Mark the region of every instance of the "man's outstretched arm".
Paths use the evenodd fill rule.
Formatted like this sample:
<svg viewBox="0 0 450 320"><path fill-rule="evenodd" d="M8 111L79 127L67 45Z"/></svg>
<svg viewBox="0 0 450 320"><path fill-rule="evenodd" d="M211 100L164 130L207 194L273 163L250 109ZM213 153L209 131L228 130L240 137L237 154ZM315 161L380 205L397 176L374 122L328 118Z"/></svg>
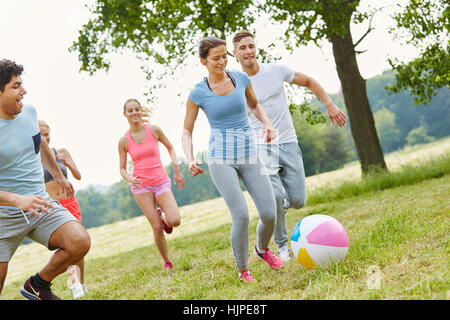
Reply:
<svg viewBox="0 0 450 320"><path fill-rule="evenodd" d="M341 127L345 126L346 122L346 116L333 102L320 84L313 78L301 73L296 71L292 83L296 84L296 85L305 87L309 89L325 106L332 124L335 122Z"/></svg>

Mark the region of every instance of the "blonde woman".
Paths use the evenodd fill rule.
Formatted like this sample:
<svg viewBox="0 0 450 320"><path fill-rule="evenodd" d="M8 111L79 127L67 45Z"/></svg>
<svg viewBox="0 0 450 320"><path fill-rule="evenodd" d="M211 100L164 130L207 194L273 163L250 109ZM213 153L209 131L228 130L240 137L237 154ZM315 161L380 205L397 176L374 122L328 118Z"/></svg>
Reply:
<svg viewBox="0 0 450 320"><path fill-rule="evenodd" d="M43 166L45 187L47 192L52 199L56 200L65 208L81 223L82 219L80 206L74 194L72 198L67 198L60 185L55 181L53 177L44 165ZM81 175L71 155L67 149L63 148L57 148L59 149L52 148L53 155L64 176L68 178L68 168L73 176L76 180L81 180ZM80 272L79 276L81 285L84 291L80 293L74 293L74 297L80 297L81 294L87 293L87 288L84 277L84 257L74 265L78 267ZM43 120L38 120L41 137L44 140L50 145L50 126ZM69 268L73 268L71 265Z"/></svg>
<svg viewBox="0 0 450 320"><path fill-rule="evenodd" d="M156 245L164 261L164 269L172 269L173 265L169 258L167 244L164 232L171 233L173 228L180 224L180 215L177 204L171 189L171 180L168 176L161 162L158 145L160 141L167 149L170 155L174 172L174 181L180 190L184 188L185 182L178 165L175 149L163 132L158 126L148 124L146 118L150 115L148 110L142 106L137 99L129 99L124 103L123 113L129 124L129 130L120 138L118 146L120 161L120 175L129 182L131 191L138 205L151 224ZM133 164L133 171L131 175L127 170L127 153L130 154ZM161 208L156 210L156 204Z"/></svg>

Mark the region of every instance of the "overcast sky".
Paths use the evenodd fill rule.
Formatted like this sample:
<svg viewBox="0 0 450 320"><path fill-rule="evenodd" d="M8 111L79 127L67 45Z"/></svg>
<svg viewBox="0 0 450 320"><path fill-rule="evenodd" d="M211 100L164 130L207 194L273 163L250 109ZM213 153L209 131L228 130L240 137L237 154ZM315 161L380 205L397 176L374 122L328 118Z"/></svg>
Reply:
<svg viewBox="0 0 450 320"><path fill-rule="evenodd" d="M82 174L82 181L69 178L77 190L92 184L110 185L120 180L117 145L119 138L128 130L128 124L122 113L123 103L129 98L136 98L143 102L147 101L144 95L146 88L145 77L139 65L139 61L129 54L116 54L112 56L112 67L108 73L100 72L92 76L79 72L80 64L75 53L71 53L67 50L77 38L78 31L89 18L89 12L85 5L95 3L91 0L0 0L0 59L7 58L23 65L25 72L22 76L27 93L23 102L36 106L39 118L47 122L51 128L51 146L68 148ZM182 157L181 137L186 101L190 89L206 75L206 70L199 62L197 57L192 57L191 66L180 75L180 80L165 79L166 88L158 91L159 101L151 121L161 127L175 147L178 155ZM368 78L381 73L388 68L387 57L392 56L409 59L418 54L414 48L402 46L386 32L391 22L388 14L397 7L390 7L375 16L373 23L375 29L358 48L369 50L357 58L362 76ZM330 44L325 42L321 48L311 46L297 48L293 54L280 51L283 63L318 80L328 93L336 93L340 88ZM194 153L206 150L209 134L209 125L201 110L194 131ZM257 45L264 47L278 36L279 29L271 27L263 21L259 21L264 32L257 34ZM363 7L383 6L395 2L384 0L361 1ZM164 146L159 145L164 165L170 163L170 158ZM355 40L365 31L366 25L352 31ZM228 68L240 69L234 59L229 59ZM232 50L231 41L227 49Z"/></svg>

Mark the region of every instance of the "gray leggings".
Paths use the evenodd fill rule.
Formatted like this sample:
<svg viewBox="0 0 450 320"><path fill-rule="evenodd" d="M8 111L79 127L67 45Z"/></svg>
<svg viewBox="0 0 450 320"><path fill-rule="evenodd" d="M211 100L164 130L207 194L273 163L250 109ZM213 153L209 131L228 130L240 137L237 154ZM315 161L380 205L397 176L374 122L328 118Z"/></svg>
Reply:
<svg viewBox="0 0 450 320"><path fill-rule="evenodd" d="M267 170L259 157L256 155L244 163L240 163L236 160L231 163L229 161L225 162L221 160L209 159L208 164L212 179L221 196L223 197L232 217L231 244L237 266L240 269L248 269L248 233L249 217L247 203L240 187L238 176L242 180L246 188L253 199L257 209L260 219L257 225L257 243L260 248L268 248L269 243L274 231L276 220L276 204L273 189L268 175Z"/></svg>

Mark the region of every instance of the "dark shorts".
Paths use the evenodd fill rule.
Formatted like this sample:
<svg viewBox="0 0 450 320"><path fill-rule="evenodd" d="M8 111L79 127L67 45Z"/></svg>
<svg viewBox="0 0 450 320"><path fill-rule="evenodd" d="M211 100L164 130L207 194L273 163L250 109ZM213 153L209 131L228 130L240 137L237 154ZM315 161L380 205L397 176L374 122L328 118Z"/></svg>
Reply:
<svg viewBox="0 0 450 320"><path fill-rule="evenodd" d="M29 212L22 213L22 211L16 208L0 208L0 262L9 262L13 255L24 238L27 237L47 247L51 236L56 230L64 224L71 221L78 221L72 214L57 201L51 200L50 202L54 207L49 214L45 213L41 213L41 217L38 218ZM24 213L26 217L25 220Z"/></svg>

